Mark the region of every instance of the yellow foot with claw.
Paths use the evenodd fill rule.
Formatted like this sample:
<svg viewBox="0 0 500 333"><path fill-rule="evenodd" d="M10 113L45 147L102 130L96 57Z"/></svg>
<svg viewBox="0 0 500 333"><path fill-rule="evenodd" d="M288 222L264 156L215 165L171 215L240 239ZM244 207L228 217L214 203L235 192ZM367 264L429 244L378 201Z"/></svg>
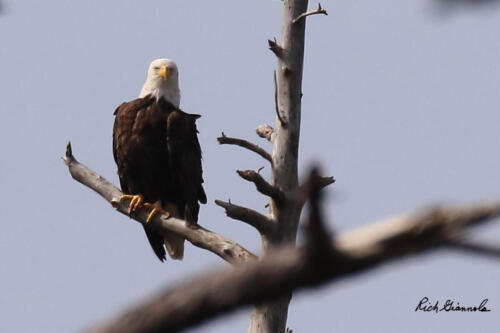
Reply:
<svg viewBox="0 0 500 333"><path fill-rule="evenodd" d="M160 201L156 201L154 204L146 203L144 203L144 207L150 208L152 209L146 220L146 223L150 222L151 219L156 215L160 213L167 216L168 217L170 217L170 213L162 208L161 202Z"/></svg>
<svg viewBox="0 0 500 333"><path fill-rule="evenodd" d="M129 206L128 213L130 215L143 205L144 201L144 200L143 196L139 194L140 195L123 195L119 200L128 199L130 200Z"/></svg>

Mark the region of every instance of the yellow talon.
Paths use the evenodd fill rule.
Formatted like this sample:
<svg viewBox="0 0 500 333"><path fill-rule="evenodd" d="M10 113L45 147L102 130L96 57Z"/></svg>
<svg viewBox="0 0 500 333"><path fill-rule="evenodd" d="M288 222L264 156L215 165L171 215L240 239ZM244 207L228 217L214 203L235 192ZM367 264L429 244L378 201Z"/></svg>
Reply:
<svg viewBox="0 0 500 333"><path fill-rule="evenodd" d="M146 223L149 223L150 221L158 212L157 208L153 208L148 216L146 220Z"/></svg>
<svg viewBox="0 0 500 333"><path fill-rule="evenodd" d="M167 216L168 218L170 215L171 214L167 211L166 211L163 209L160 201L156 201L154 204L146 203L145 202L144 207L151 208L153 208L152 209L148 216L146 220L146 223L150 222L150 221L156 214L161 213Z"/></svg>
<svg viewBox="0 0 500 333"><path fill-rule="evenodd" d="M151 211L148 216L146 220L148 224L154 216L160 213L170 218L170 213L162 208L162 204L159 200L152 204L144 201L144 197L140 194L136 195L130 195L126 194L128 195L124 195L119 199L122 200L126 199L130 200L128 212L129 216L130 215L135 212L138 208L143 207L151 209Z"/></svg>
<svg viewBox="0 0 500 333"><path fill-rule="evenodd" d="M129 215L136 211L137 209L143 205L144 201L144 200L143 196L139 194L140 195L123 195L119 200L128 199L130 200L128 212Z"/></svg>
<svg viewBox="0 0 500 333"><path fill-rule="evenodd" d="M141 207L144 201L143 197L140 195L138 195L134 197L131 202L132 208L129 207L129 214L130 212L134 212L140 207Z"/></svg>

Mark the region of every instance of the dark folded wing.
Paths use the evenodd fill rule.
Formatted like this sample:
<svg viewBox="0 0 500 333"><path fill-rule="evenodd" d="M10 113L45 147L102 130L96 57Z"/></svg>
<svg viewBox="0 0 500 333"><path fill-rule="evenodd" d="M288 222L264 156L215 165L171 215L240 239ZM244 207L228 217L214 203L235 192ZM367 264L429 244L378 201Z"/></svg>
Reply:
<svg viewBox="0 0 500 333"><path fill-rule="evenodd" d="M141 179L141 172L137 172L136 167L130 164L130 159L140 159L142 156L130 156L135 153L131 149L131 141L134 135L135 122L137 121L137 113L151 106L155 100L149 96L136 99L130 102L123 103L114 111L115 119L113 130L113 155L118 168L118 174L122 191L127 194L140 194L147 195L147 193L141 193L144 189L144 179ZM156 233L145 225L143 225L149 242L158 258L163 262L166 258L166 252L163 246L163 238L160 234Z"/></svg>
<svg viewBox="0 0 500 333"><path fill-rule="evenodd" d="M203 183L201 158L202 158L201 148L197 136L197 130L195 122L199 115L188 114L180 110L175 110L168 115L167 124L167 142L171 167L172 178L179 195L179 201L183 206L181 212L187 220L193 223L197 223L199 208L199 203L206 203L207 199L202 184Z"/></svg>

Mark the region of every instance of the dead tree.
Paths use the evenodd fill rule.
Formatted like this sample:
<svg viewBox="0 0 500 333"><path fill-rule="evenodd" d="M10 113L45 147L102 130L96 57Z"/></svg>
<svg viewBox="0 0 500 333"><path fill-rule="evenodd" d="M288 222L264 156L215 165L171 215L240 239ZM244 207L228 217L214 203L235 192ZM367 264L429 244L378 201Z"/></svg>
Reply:
<svg viewBox="0 0 500 333"><path fill-rule="evenodd" d="M272 159L272 185L279 196L271 196L270 209L270 216L276 226L271 232L261 232L262 238L262 253L265 254L271 248L280 246L287 243L295 244L298 224L302 208L293 198L293 192L299 187L298 178L298 153L300 133L303 64L305 37L306 17L313 14L326 13L319 4L317 10L308 12L308 0L284 0L283 9L282 35L280 43L270 40L269 45L272 52L276 55L278 62L275 74L275 98L276 118L274 130L270 129L273 134L269 136L273 146ZM287 316L291 294L271 302L256 306L252 312L248 332L253 333L262 333L285 332Z"/></svg>

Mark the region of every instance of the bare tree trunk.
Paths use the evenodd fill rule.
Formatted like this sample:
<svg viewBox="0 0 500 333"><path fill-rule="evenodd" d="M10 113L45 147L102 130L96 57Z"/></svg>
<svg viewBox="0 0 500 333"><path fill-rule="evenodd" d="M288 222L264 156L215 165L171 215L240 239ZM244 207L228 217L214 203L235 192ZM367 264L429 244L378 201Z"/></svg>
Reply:
<svg viewBox="0 0 500 333"><path fill-rule="evenodd" d="M271 48L278 58L276 112L275 135L273 139L273 147L272 158L273 168L272 172L273 184L286 194L290 194L298 185L298 154L300 130L303 62L304 55L305 17L294 22L294 19L307 11L308 0L285 0L283 4L283 21L281 46L270 43ZM269 248L276 247L288 242L295 243L298 223L301 211L301 207L292 200L286 200L281 205L271 200L270 211L272 216L279 226L273 234L263 236L262 253L265 254ZM248 332L253 333L271 333L284 332L286 327L288 307L292 294L272 302L256 306L252 312Z"/></svg>

